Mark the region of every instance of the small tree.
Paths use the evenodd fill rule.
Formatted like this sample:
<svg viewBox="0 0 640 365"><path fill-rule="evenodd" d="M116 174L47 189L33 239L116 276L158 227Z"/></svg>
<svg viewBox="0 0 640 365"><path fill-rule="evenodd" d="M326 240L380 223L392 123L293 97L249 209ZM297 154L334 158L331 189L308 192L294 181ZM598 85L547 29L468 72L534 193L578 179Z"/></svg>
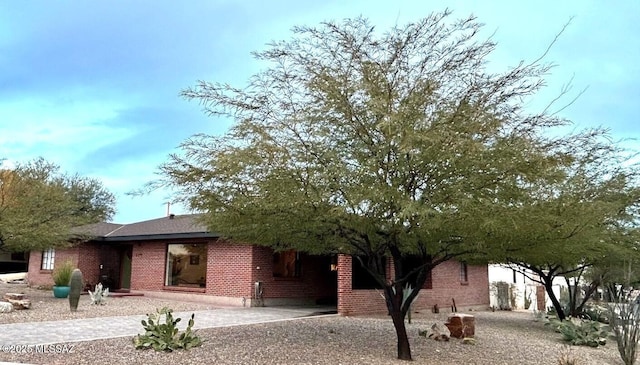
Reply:
<svg viewBox="0 0 640 365"><path fill-rule="evenodd" d="M609 307L608 315L611 327L615 336L619 353L625 365L632 365L636 363L638 342L640 341L640 303L630 284L633 272L631 263L628 261L623 265L626 269L627 273L626 285L622 285L622 289L618 295L616 295L613 302L609 303Z"/></svg>
<svg viewBox="0 0 640 365"><path fill-rule="evenodd" d="M594 274L584 294L579 287L585 274L594 267L601 267L614 263L621 258L637 255L635 248L628 241L626 226L633 225L638 216L638 203L640 199L640 187L638 183L639 168L627 164L628 154L597 131L583 139L566 146L568 159L562 168L563 174L554 180L539 180L525 187L529 191L503 207L510 221L504 222L504 230L496 231L496 238L507 245L508 249L494 255L505 254L504 260L527 275L533 273L529 278L543 285L561 320L568 315L578 316L590 297L601 284L602 278ZM554 279L564 276L569 288L569 312L567 314L552 290Z"/></svg>

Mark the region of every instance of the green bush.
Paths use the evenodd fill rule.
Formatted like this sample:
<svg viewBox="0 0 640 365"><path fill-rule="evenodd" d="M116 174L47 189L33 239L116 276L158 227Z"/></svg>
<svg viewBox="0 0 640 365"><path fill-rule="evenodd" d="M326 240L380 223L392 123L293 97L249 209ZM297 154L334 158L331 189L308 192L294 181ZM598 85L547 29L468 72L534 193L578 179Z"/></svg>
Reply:
<svg viewBox="0 0 640 365"><path fill-rule="evenodd" d="M584 307L582 315L586 318L591 320L601 322L599 323L609 324L609 317L608 308L604 306L600 306L595 304L591 304Z"/></svg>
<svg viewBox="0 0 640 365"><path fill-rule="evenodd" d="M202 341L192 330L194 323L194 314L192 314L186 329L182 334L178 334L177 324L181 321L181 318L174 319L170 308L165 307L160 309L154 314L148 314L148 321L142 320L141 322L145 330L145 334L136 336L133 340L136 349L145 349L152 348L157 351L163 351L170 352L179 349L183 349L187 350L201 345ZM160 323L163 315L165 318L165 323Z"/></svg>
<svg viewBox="0 0 640 365"><path fill-rule="evenodd" d="M568 342L572 345L578 345L596 347L606 344L606 340L609 334L609 327L596 321L577 319L568 319L563 321L553 318L546 324L553 327L555 331L562 334L564 341Z"/></svg>
<svg viewBox="0 0 640 365"><path fill-rule="evenodd" d="M53 280L56 286L69 286L69 284L73 270L75 268L72 262L68 260L61 265L56 268L55 269L52 274Z"/></svg>

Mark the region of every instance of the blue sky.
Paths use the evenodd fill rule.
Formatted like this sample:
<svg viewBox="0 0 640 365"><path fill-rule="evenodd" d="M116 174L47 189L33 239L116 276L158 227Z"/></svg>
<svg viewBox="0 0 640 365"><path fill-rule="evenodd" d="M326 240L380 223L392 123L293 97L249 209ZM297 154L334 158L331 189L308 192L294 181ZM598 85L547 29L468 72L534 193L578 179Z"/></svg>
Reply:
<svg viewBox="0 0 640 365"><path fill-rule="evenodd" d="M574 121L575 127L606 126L615 139L640 137L640 21L640 2L631 0L615 2L591 1L330 1L108 1L24 1L0 1L0 158L7 159L6 163L24 162L40 156L60 165L63 170L100 179L118 198L116 222L124 223L155 218L165 215L168 192L157 192L141 197L132 197L125 194L154 179L157 166L184 140L195 133L223 134L232 121L206 117L197 103L179 98L179 92L200 80L228 82L236 86L244 86L249 76L262 67L250 57L250 51L261 50L272 40L290 39L290 27L360 16L368 17L380 30L412 21L448 7L456 18L475 14L485 25L485 36L494 32L499 49L489 57L490 67L499 70L539 56L566 22L573 16L573 21L545 59L558 65L548 79L548 87L530 104L532 108L547 104L573 76L573 96L586 87L586 92L561 115ZM638 148L637 141L628 141L627 147ZM183 213L183 207L173 206L172 212Z"/></svg>

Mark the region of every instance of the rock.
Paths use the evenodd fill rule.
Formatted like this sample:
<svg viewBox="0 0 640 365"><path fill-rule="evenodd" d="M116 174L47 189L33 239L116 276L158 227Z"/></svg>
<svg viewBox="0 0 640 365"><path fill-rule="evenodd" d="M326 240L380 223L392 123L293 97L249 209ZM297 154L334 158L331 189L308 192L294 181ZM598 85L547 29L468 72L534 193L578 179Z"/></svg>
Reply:
<svg viewBox="0 0 640 365"><path fill-rule="evenodd" d="M7 293L2 297L6 300L10 300L8 299L15 300L21 300L26 299L26 298L25 294L19 293Z"/></svg>
<svg viewBox="0 0 640 365"><path fill-rule="evenodd" d="M0 313L8 313L10 312L14 309L12 304L7 302L1 301L0 302Z"/></svg>
<svg viewBox="0 0 640 365"><path fill-rule="evenodd" d="M3 297L4 301L10 303L14 309L19 310L29 309L31 306L31 302L24 294L18 293L6 293Z"/></svg>
<svg viewBox="0 0 640 365"><path fill-rule="evenodd" d="M460 338L474 337L475 327L475 319L473 315L469 315L465 314L456 313L449 316L445 325L449 330L451 337Z"/></svg>
<svg viewBox="0 0 640 365"><path fill-rule="evenodd" d="M12 304L14 308L14 309L19 310L30 309L31 305L31 301L29 299L25 299L23 300L8 300L8 302Z"/></svg>

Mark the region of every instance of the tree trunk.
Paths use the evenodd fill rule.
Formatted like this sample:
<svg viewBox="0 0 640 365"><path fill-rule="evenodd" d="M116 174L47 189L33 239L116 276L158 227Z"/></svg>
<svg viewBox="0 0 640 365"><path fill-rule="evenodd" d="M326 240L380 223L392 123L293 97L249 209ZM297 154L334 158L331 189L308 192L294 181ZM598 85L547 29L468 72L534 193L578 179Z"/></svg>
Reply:
<svg viewBox="0 0 640 365"><path fill-rule="evenodd" d="M553 286L549 283L545 284L545 288L548 295L557 313L559 319L562 321L566 319L566 315L562 306L553 291Z"/></svg>
<svg viewBox="0 0 640 365"><path fill-rule="evenodd" d="M412 360L409 340L407 334L404 320L406 315L406 310L403 310L402 304L403 300L403 289L401 285L394 284L396 285L387 285L384 291L389 313L392 319L397 338L397 358L401 360Z"/></svg>
<svg viewBox="0 0 640 365"><path fill-rule="evenodd" d="M397 355L398 359L403 360L412 360L409 340L407 335L404 318L406 314L402 312L401 308L397 308L393 307L391 311L391 315L396 332L397 338Z"/></svg>

